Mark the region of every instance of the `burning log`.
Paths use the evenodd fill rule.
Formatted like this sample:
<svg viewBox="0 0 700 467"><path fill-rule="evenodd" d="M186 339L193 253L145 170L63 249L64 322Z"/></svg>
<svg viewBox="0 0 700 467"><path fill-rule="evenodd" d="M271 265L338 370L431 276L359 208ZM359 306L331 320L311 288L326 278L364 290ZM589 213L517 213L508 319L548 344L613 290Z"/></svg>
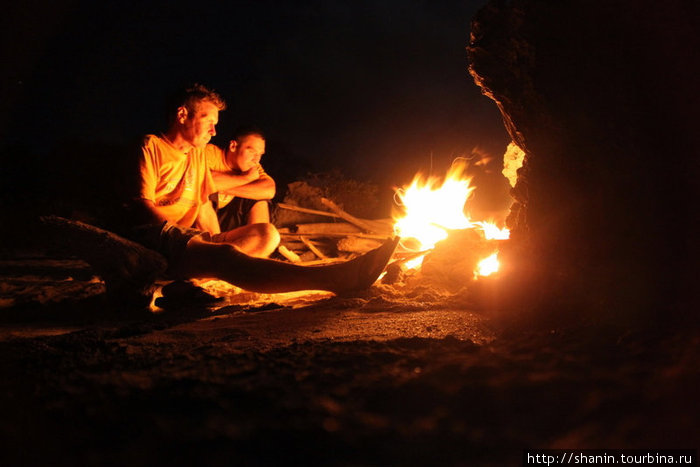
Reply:
<svg viewBox="0 0 700 467"><path fill-rule="evenodd" d="M443 287L452 292L457 292L475 279L475 271L482 260L493 254L494 250L493 241L486 240L476 229L466 229L462 230L451 230L446 240L439 241L433 250L426 255L421 267L421 274L426 280Z"/></svg>
<svg viewBox="0 0 700 467"><path fill-rule="evenodd" d="M402 215L396 219L395 229L402 237L402 247L416 252L413 258L405 258L401 264L405 264L408 269L415 269L423 262L422 272L424 277L445 275L447 277L436 281L445 283L454 282L458 288L466 284L474 277L481 275L490 275L499 269L496 246L491 242L496 239L505 239L509 237L509 231L489 222L471 220L465 213L470 195L474 189L470 184L471 178L467 173L468 166L464 160L456 160L443 179L434 176L426 178L418 174L410 185L396 191L403 209ZM427 252L431 259L426 266L423 256ZM445 245L454 245L454 248L445 248ZM441 246L434 250L436 244Z"/></svg>

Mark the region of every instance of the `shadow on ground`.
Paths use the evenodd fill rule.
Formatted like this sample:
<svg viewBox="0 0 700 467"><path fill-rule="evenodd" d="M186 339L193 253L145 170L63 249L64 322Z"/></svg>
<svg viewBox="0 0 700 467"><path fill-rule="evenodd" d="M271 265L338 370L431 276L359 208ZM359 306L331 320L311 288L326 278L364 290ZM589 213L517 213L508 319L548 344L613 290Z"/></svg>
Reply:
<svg viewBox="0 0 700 467"><path fill-rule="evenodd" d="M519 465L524 448L692 448L698 437L698 337L675 329L646 331L598 326L506 331L483 314L464 308L414 302L411 307L372 293L352 298L323 298L305 306L228 306L218 309L191 307L155 314L147 310L130 310L107 303L99 292L57 302L29 300L0 309L0 440L2 465L272 465L281 464L338 465ZM72 276L94 285L89 274Z"/></svg>

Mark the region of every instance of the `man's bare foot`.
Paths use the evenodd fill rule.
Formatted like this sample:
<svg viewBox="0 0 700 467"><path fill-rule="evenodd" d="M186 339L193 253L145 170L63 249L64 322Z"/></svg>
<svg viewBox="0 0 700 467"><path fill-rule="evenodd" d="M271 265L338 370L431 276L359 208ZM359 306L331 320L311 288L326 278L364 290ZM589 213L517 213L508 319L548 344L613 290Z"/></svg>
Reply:
<svg viewBox="0 0 700 467"><path fill-rule="evenodd" d="M400 237L396 237L386 241L382 246L352 260L341 264L337 265L338 270L330 274L332 283L327 289L339 295L354 291L368 288L375 282L390 260L399 241Z"/></svg>

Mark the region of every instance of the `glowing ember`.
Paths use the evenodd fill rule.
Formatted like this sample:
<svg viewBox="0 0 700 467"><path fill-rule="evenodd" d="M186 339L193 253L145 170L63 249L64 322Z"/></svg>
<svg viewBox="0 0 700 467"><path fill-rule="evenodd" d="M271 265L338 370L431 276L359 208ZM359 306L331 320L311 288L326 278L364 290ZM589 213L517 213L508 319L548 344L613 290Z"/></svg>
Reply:
<svg viewBox="0 0 700 467"><path fill-rule="evenodd" d="M437 242L446 239L450 230L469 229L476 228L486 240L503 240L509 237L509 229L501 228L492 223L479 221L474 223L464 214L467 201L475 188L470 185L470 178L466 174L466 162L458 159L450 168L443 181L436 177L425 178L418 174L408 187L395 191L405 212L403 216L395 219L394 227L396 234L406 240L413 239L402 244L405 248L417 251L432 250ZM497 251L490 256L480 261L474 274L480 276L490 275L498 270ZM416 268L422 264L423 255L406 263L408 269Z"/></svg>
<svg viewBox="0 0 700 467"><path fill-rule="evenodd" d="M499 252L496 252L484 259L479 262L476 270L475 275L480 276L488 276L498 271L500 265L497 257Z"/></svg>
<svg viewBox="0 0 700 467"><path fill-rule="evenodd" d="M406 262L405 264L406 268L410 270L418 268L422 263L424 258L424 256L420 256L418 257L413 259Z"/></svg>

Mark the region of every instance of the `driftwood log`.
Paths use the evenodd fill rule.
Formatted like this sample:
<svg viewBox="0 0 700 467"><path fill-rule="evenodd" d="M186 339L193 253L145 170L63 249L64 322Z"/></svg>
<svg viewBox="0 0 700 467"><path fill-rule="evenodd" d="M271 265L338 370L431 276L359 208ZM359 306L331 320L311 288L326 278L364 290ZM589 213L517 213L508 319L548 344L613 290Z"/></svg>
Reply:
<svg viewBox="0 0 700 467"><path fill-rule="evenodd" d="M354 237L344 237L338 241L337 246L338 251L345 252L362 254L379 247L382 244L380 240Z"/></svg>
<svg viewBox="0 0 700 467"><path fill-rule="evenodd" d="M87 262L97 274L104 280L108 296L113 300L135 304L147 305L151 299L156 279L164 274L168 264L162 255L139 244L113 233L88 224L55 216L47 216L39 218L47 230L48 238L52 245Z"/></svg>
<svg viewBox="0 0 700 467"><path fill-rule="evenodd" d="M358 219L368 225L372 224L372 230L382 233L366 233L357 225L347 222L313 223L295 225L278 229L282 238L281 244L285 249L278 252L290 261L297 262L294 255L302 257L300 261L304 261L304 252L311 252L315 258L323 260L332 260L332 256L339 253L363 254L379 246L381 242L391 237L392 225L390 220L370 220Z"/></svg>
<svg viewBox="0 0 700 467"><path fill-rule="evenodd" d="M347 254L363 254L381 245L381 241L388 239L393 235L393 223L390 219L380 220L370 220L358 218L346 212L330 199L320 198L320 203L329 208L332 212L321 211L283 203L278 204L279 208L305 213L331 217L341 219L346 222L320 222L299 224L278 228L282 240L277 252L291 262L307 264L323 264L340 260L347 260ZM340 254L344 258L332 258L333 254ZM319 260L307 261L308 255Z"/></svg>
<svg viewBox="0 0 700 467"><path fill-rule="evenodd" d="M384 233L391 234L391 227L382 222L372 221L358 218L344 211L332 201L325 198L321 198L321 203L337 214L343 219L368 233Z"/></svg>

